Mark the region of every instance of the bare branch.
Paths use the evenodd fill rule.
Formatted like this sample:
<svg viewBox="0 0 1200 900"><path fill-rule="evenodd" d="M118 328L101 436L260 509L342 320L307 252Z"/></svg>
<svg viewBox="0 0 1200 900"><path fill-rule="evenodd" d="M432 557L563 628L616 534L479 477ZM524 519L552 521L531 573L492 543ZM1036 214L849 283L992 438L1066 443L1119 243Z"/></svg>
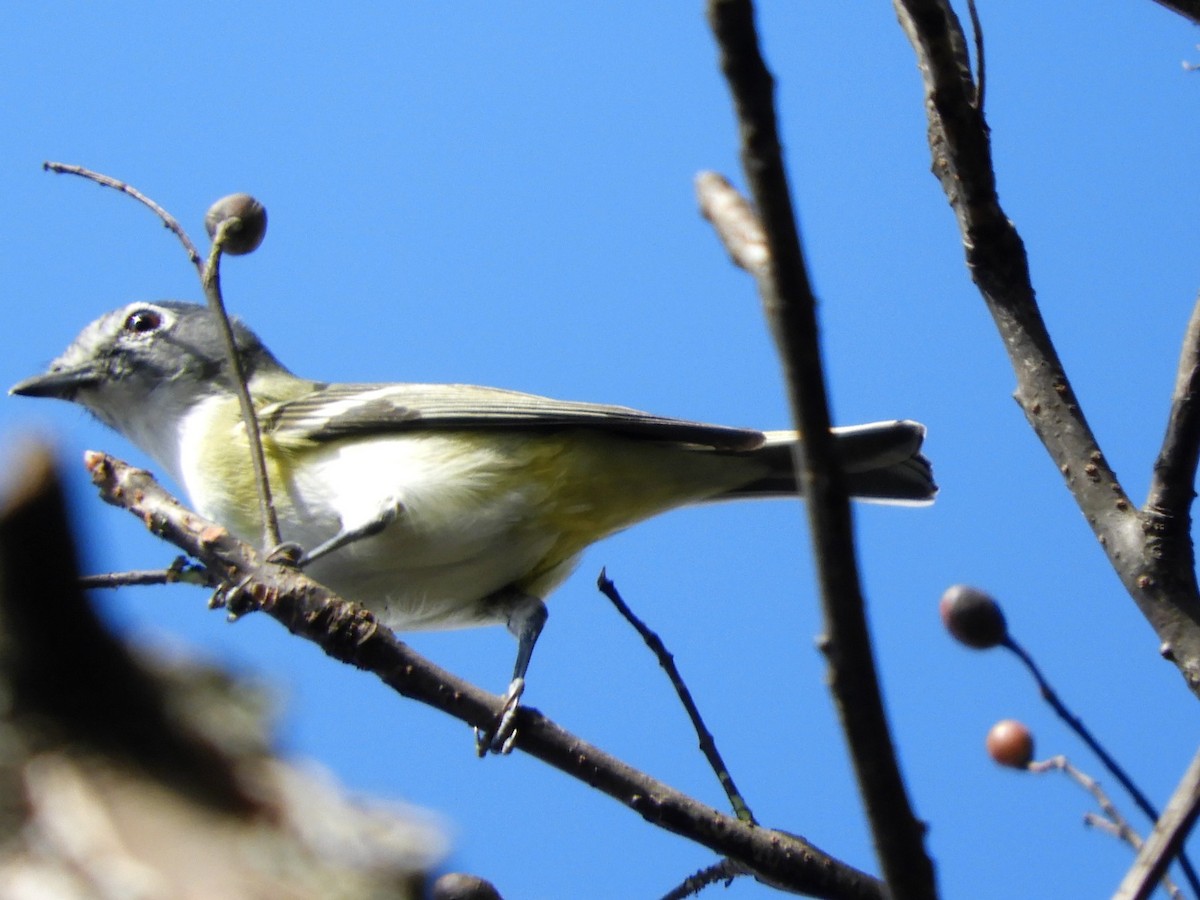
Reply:
<svg viewBox="0 0 1200 900"><path fill-rule="evenodd" d="M179 239L198 273L203 275L204 267L203 257L177 220L155 202L132 186L115 178L75 165L48 161L43 163L43 169L58 174L69 174L76 175L126 194L151 209L169 230Z"/></svg>
<svg viewBox="0 0 1200 900"><path fill-rule="evenodd" d="M1162 6L1175 12L1191 21L1195 24L1200 24L1200 0L1155 0Z"/></svg>
<svg viewBox="0 0 1200 900"><path fill-rule="evenodd" d="M760 53L750 0L709 0L708 18L720 49L721 66L731 90L740 131L742 164L765 232L769 265L755 274L765 313L779 351L796 426L805 439L796 460L810 525L820 587L825 633L821 643L829 664L829 681L846 737L886 883L896 899L936 896L933 868L924 847L925 828L913 812L900 771L880 693L858 573L850 507L846 488L834 455L814 299L805 264L783 163L774 108L774 83Z"/></svg>
<svg viewBox="0 0 1200 900"><path fill-rule="evenodd" d="M1084 822L1091 827L1097 828L1130 845L1137 852L1144 846L1142 840L1097 781L1080 769L1070 763L1065 755L1059 755L1045 761L1030 763L1028 767L1029 771L1039 774L1051 771L1060 771L1094 797L1103 814L1085 813ZM1164 869L1160 883L1172 900L1179 900L1183 892L1167 877Z"/></svg>
<svg viewBox="0 0 1200 900"><path fill-rule="evenodd" d="M982 112L985 106L986 86L986 61L983 31L975 0L967 0L968 11L972 25L975 51L975 80L976 86L974 102L975 106Z"/></svg>
<svg viewBox="0 0 1200 900"><path fill-rule="evenodd" d="M689 897L698 896L705 888L723 881L727 887L736 878L748 874L743 868L728 859L724 859L689 876L680 884L662 896L661 900L684 900Z"/></svg>
<svg viewBox="0 0 1200 900"><path fill-rule="evenodd" d="M771 260L765 233L754 209L726 178L718 173L706 171L698 174L695 179L697 199L701 213L711 223L734 264L757 278L766 275Z"/></svg>
<svg viewBox="0 0 1200 900"><path fill-rule="evenodd" d="M1162 641L1161 652L1176 663L1192 691L1200 695L1200 603L1187 525L1150 509L1135 509L1105 458L1075 396L1037 306L1022 240L999 204L992 165L989 130L981 110L973 103L976 91L960 51L965 41L957 18L946 0L893 0L901 23L915 50L924 81L934 171L954 209L962 235L968 267L994 319L1017 377L1016 399L1053 460L1125 586Z"/></svg>
<svg viewBox="0 0 1200 900"><path fill-rule="evenodd" d="M756 821L744 798L736 786L711 733L708 729L670 653L659 636L642 622L625 602L614 584L603 570L598 578L598 588L610 601L621 615L638 633L656 657L675 690L696 732L700 748L720 782L738 819L752 824Z"/></svg>
<svg viewBox="0 0 1200 900"><path fill-rule="evenodd" d="M1134 863L1114 895L1114 900L1144 900L1152 895L1156 885L1164 875L1170 862L1178 852L1200 813L1200 752L1193 759L1152 833L1143 845Z"/></svg>
<svg viewBox="0 0 1200 900"><path fill-rule="evenodd" d="M139 570L105 573L80 577L79 582L81 587L87 589L113 589L126 586L147 586L180 583L185 583L211 587L216 587L218 582L204 567L195 565L189 562L186 557L179 556L166 569L152 570Z"/></svg>
<svg viewBox="0 0 1200 900"><path fill-rule="evenodd" d="M1146 506L1168 519L1176 520L1181 531L1190 532L1190 508L1196 495L1194 486L1200 454L1200 298L1193 309L1185 334L1179 362L1165 437L1154 470Z"/></svg>
<svg viewBox="0 0 1200 900"><path fill-rule="evenodd" d="M232 587L224 592L232 612L262 610L296 634L318 644L329 656L372 673L398 693L431 706L478 728L492 727L503 709L503 699L480 689L425 660L409 648L365 610L342 599L293 568L260 561L259 553L223 528L184 508L147 473L101 453L89 452L85 460L103 499L138 516L153 532L199 560ZM624 803L648 821L733 859L765 881L814 896L852 900L884 900L884 886L876 879L833 858L802 839L783 832L754 826L723 814L638 771L560 728L535 710L522 706L518 711L516 747Z"/></svg>

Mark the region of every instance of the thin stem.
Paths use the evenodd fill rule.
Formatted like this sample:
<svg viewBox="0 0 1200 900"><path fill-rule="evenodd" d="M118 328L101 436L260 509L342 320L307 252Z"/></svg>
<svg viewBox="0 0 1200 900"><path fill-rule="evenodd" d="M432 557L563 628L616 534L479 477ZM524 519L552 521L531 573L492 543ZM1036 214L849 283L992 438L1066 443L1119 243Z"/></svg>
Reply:
<svg viewBox="0 0 1200 900"><path fill-rule="evenodd" d="M599 590L607 597L622 616L632 625L655 655L667 675L691 721L699 741L699 746L724 789L737 818L751 824L756 822L742 795L738 790L727 767L716 746L715 740L706 725L670 653L658 635L644 624L624 601L614 584L602 569L597 583Z"/></svg>
<svg viewBox="0 0 1200 900"><path fill-rule="evenodd" d="M1134 863L1114 895L1113 900L1144 900L1149 897L1167 869L1172 858L1180 851L1200 812L1200 751L1193 759L1150 835L1146 840Z"/></svg>
<svg viewBox="0 0 1200 900"><path fill-rule="evenodd" d="M69 174L79 176L127 195L151 209L167 228L175 234L182 244L197 272L202 276L204 272L203 257L190 238L175 218L157 203L127 183L80 166L50 161L45 161L42 169L58 174Z"/></svg>
<svg viewBox="0 0 1200 900"><path fill-rule="evenodd" d="M190 563L186 557L178 556L167 569L125 571L82 576L79 580L81 587L91 589L112 589L128 586L141 586L183 583L212 587L217 586L218 580L202 566Z"/></svg>
<svg viewBox="0 0 1200 900"><path fill-rule="evenodd" d="M727 888L735 878L749 874L744 867L730 859L724 859L689 876L680 884L663 895L661 900L682 900L686 898L699 895L701 891L710 886L723 881Z"/></svg>
<svg viewBox="0 0 1200 900"><path fill-rule="evenodd" d="M207 302L221 333L230 365L233 385L238 396L256 482L263 528L263 548L269 551L282 545L276 511L272 500L270 484L256 414L246 381L245 372L221 294L219 266L224 242L240 225L240 219L230 218L220 223L214 236L209 258L201 277Z"/></svg>
<svg viewBox="0 0 1200 900"><path fill-rule="evenodd" d="M1154 467L1146 508L1174 521L1181 532L1190 531L1190 510L1195 494L1194 486L1200 454L1200 298L1192 309L1182 345L1165 436Z"/></svg>
<svg viewBox="0 0 1200 900"><path fill-rule="evenodd" d="M1060 771L1090 794L1095 799L1103 814L1086 813L1084 817L1085 824L1099 829L1130 845L1136 851L1140 851L1144 843L1097 781L1070 763L1065 755L1059 755L1045 761L1032 763L1027 767L1030 771L1038 774L1050 771ZM1164 889L1173 900L1177 900L1182 895L1178 888L1164 873L1161 882Z"/></svg>
<svg viewBox="0 0 1200 900"><path fill-rule="evenodd" d="M698 205L704 218L710 222L734 264L757 278L767 274L771 260L766 237L761 223L751 204L720 173L705 171L698 174L694 181Z"/></svg>
<svg viewBox="0 0 1200 900"><path fill-rule="evenodd" d="M975 50L975 93L974 104L980 112L984 111L986 80L986 63L983 31L975 0L967 0L967 5L972 27Z"/></svg>
<svg viewBox="0 0 1200 900"><path fill-rule="evenodd" d="M1161 817L1154 805L1138 787L1124 769L1107 751L1084 724L1081 719L1069 710L1049 683L1032 657L1010 636L1006 636L1003 646L1017 656L1033 677L1042 696L1064 723L1083 741L1130 796L1141 811L1154 823ZM1200 897L1200 880L1188 857L1181 853L1179 857L1180 866L1193 892Z"/></svg>

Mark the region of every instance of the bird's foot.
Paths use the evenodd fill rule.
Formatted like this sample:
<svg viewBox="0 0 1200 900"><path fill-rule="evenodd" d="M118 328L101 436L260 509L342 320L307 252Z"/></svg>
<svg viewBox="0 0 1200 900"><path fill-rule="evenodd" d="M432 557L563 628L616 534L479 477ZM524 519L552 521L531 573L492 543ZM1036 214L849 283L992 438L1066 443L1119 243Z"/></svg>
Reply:
<svg viewBox="0 0 1200 900"><path fill-rule="evenodd" d="M517 737L516 722L520 699L524 690L524 678L518 677L512 681L505 695L503 708L493 727L487 730L476 728L475 733L477 756L482 757L489 753L504 755L511 753Z"/></svg>

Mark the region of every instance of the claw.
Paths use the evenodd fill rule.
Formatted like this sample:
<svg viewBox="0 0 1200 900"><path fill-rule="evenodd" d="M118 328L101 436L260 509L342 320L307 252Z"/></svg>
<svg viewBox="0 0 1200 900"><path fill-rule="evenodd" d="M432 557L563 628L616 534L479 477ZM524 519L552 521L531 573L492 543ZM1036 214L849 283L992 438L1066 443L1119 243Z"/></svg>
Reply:
<svg viewBox="0 0 1200 900"><path fill-rule="evenodd" d="M476 750L478 756L482 757L489 753L504 755L511 753L517 736L516 722L520 699L524 691L524 678L518 677L513 679L504 697L504 706L493 727L489 730L475 728Z"/></svg>
<svg viewBox="0 0 1200 900"><path fill-rule="evenodd" d="M270 550L266 556L266 562L271 563L297 567L304 554L303 547L297 543L285 541Z"/></svg>
<svg viewBox="0 0 1200 900"><path fill-rule="evenodd" d="M257 602L246 594L245 588L252 581L252 576L246 576L235 584L225 584L218 588L209 599L209 609L226 608L229 621L235 621L245 614L257 608Z"/></svg>

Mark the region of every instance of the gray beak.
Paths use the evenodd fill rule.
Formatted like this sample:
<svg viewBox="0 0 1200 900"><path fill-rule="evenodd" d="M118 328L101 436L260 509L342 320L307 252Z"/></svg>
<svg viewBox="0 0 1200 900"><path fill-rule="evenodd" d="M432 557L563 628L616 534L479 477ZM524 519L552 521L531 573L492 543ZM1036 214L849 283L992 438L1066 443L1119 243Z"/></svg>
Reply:
<svg viewBox="0 0 1200 900"><path fill-rule="evenodd" d="M71 368L54 369L41 375L26 379L12 386L8 394L32 397L44 397L71 400L80 389L96 385L101 379L101 374L95 365L87 364Z"/></svg>

